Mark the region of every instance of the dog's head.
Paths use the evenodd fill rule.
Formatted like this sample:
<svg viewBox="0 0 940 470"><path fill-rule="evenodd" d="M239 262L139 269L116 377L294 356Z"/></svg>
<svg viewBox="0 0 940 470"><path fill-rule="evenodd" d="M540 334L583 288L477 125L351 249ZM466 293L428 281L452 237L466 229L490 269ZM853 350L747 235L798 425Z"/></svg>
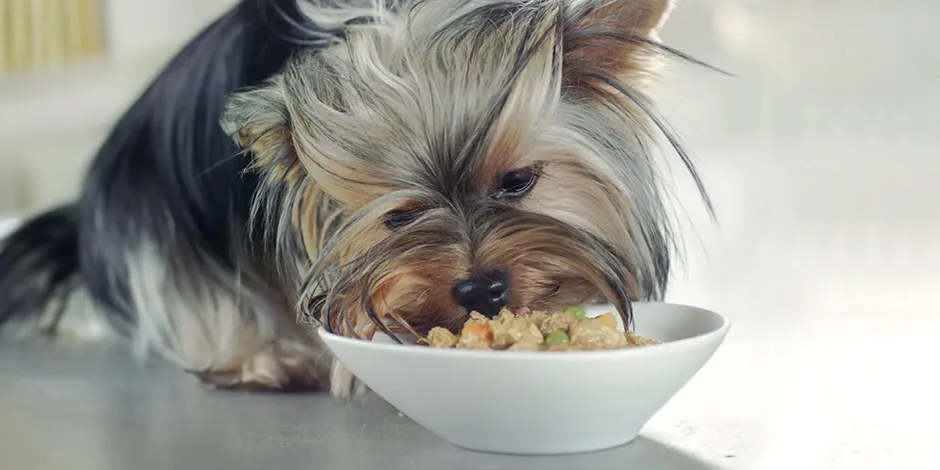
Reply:
<svg viewBox="0 0 940 470"><path fill-rule="evenodd" d="M670 266L671 238L659 178L650 154L651 130L661 126L640 89L665 47L656 42L655 31L669 11L670 0L506 0L500 1L412 0L390 9L369 10L370 21L350 22L342 38L290 60L283 73L264 86L234 95L226 112L225 127L252 154L265 182L259 201L277 206L266 223L279 226L282 252L295 267L298 252L304 260L303 312L316 294L322 321L341 335L371 336L378 328L426 330L437 325L459 327L471 309L493 315L503 307L549 309L607 299L629 320L631 300L661 296Z"/></svg>

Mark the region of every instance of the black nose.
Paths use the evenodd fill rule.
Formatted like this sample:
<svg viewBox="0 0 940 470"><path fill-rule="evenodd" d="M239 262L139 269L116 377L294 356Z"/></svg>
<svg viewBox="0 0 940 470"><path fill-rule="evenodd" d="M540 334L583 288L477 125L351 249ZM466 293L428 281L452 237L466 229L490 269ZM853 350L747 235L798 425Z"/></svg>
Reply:
<svg viewBox="0 0 940 470"><path fill-rule="evenodd" d="M509 289L507 276L502 272L493 272L483 276L475 277L460 282L453 288L453 295L458 304L468 311L476 311L489 317L495 317L506 304Z"/></svg>

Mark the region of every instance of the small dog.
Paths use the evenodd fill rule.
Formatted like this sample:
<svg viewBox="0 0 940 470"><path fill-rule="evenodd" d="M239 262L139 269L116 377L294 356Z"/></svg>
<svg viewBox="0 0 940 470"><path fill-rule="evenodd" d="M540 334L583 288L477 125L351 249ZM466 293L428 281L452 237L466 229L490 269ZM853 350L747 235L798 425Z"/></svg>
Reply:
<svg viewBox="0 0 940 470"><path fill-rule="evenodd" d="M278 390L324 386L340 397L355 391L355 381L317 340L311 326L320 325L345 336L420 334L437 325L459 328L473 309L492 316L505 307L550 310L569 305L603 301L614 303L629 325L631 300L662 298L674 247L662 182L651 154L655 131L663 131L697 181L694 167L642 91L662 56L689 58L661 44L655 33L671 9L670 0L399 0L376 4L363 0L327 4L322 0L246 0L208 27L177 56L117 124L95 159L78 202L31 219L4 241L0 253L0 322L54 331L65 309L50 309L50 300L65 300L73 291L85 291L116 332L131 339L137 355L153 351L217 387Z"/></svg>

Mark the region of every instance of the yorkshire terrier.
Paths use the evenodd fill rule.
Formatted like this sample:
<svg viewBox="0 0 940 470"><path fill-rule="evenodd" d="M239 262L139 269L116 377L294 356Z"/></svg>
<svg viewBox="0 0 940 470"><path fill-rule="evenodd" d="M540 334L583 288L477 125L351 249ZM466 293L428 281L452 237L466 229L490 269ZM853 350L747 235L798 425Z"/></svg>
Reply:
<svg viewBox="0 0 940 470"><path fill-rule="evenodd" d="M503 308L548 310L592 302L613 302L629 326L632 300L662 298L674 249L664 186L651 151L662 131L702 188L691 162L643 92L662 57L689 58L661 43L655 33L670 12L671 0L341 0L245 0L204 30L180 52L120 120L94 159L78 201L30 219L0 245L0 321L9 327L54 330L67 308L51 308L76 292L85 292L115 332L130 339L137 355L153 352L221 388L280 390L324 386L337 395L348 395L356 382L316 339L315 325L345 336L423 334L436 325L458 329L473 310L492 316Z"/></svg>

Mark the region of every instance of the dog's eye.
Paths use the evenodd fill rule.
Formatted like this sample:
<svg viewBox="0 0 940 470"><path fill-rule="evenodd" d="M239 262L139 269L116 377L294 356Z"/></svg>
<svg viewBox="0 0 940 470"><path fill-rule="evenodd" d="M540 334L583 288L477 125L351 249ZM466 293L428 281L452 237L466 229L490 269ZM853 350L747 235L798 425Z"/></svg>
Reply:
<svg viewBox="0 0 940 470"><path fill-rule="evenodd" d="M420 216L420 211L416 210L411 210L399 209L388 212L385 216L384 225L390 230L394 232L411 224Z"/></svg>
<svg viewBox="0 0 940 470"><path fill-rule="evenodd" d="M538 179L540 173L538 167L529 167L509 172L503 175L500 182L497 197L502 198L521 198L530 192L534 187Z"/></svg>

